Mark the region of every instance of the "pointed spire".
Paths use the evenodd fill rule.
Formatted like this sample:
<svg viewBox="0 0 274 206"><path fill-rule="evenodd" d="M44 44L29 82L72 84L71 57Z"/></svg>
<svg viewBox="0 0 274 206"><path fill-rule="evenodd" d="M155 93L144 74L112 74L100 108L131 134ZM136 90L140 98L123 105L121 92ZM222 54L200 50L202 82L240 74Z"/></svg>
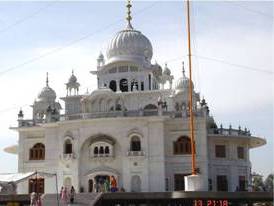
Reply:
<svg viewBox="0 0 274 206"><path fill-rule="evenodd" d="M132 17L131 14L131 9L132 5L131 4L131 0L127 0L127 6L126 4L127 10L127 17L126 18L127 22L128 22L126 30L127 29L133 29L132 25L131 24Z"/></svg>
<svg viewBox="0 0 274 206"><path fill-rule="evenodd" d="M182 63L182 67L183 77L185 77L185 71L184 64L184 60Z"/></svg>
<svg viewBox="0 0 274 206"><path fill-rule="evenodd" d="M72 68L72 75L74 75L74 70Z"/></svg>
<svg viewBox="0 0 274 206"><path fill-rule="evenodd" d="M46 85L48 88L48 81L49 83L48 78L48 71L46 74Z"/></svg>

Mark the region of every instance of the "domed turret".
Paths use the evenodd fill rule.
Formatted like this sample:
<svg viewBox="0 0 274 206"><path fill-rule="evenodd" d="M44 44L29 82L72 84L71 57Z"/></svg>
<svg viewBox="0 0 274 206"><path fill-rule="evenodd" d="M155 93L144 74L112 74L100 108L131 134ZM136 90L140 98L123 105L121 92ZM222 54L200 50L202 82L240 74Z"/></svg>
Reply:
<svg viewBox="0 0 274 206"><path fill-rule="evenodd" d="M105 61L104 56L102 52L101 51L97 59L97 69L98 69L105 64Z"/></svg>
<svg viewBox="0 0 274 206"><path fill-rule="evenodd" d="M56 98L56 94L54 90L53 89L49 87L48 82L48 72L47 74L46 81L46 85L41 91L38 95L38 101L53 102L54 102Z"/></svg>
<svg viewBox="0 0 274 206"><path fill-rule="evenodd" d="M72 74L69 79L68 83L76 83L77 81L76 75L75 77L73 70L72 73Z"/></svg>
<svg viewBox="0 0 274 206"><path fill-rule="evenodd" d="M67 91L67 96L70 95L71 95L71 91L74 90L74 95L78 95L79 89L80 84L77 81L77 79L75 75L74 76L74 72L72 69L72 73L68 81L68 83L66 83Z"/></svg>
<svg viewBox="0 0 274 206"><path fill-rule="evenodd" d="M166 75L170 76L171 75L171 71L170 70L167 66L167 64L165 64L165 66L163 74Z"/></svg>
<svg viewBox="0 0 274 206"><path fill-rule="evenodd" d="M175 85L175 89L178 90L188 90L189 86L189 80L190 82L189 78L187 78L185 74L184 63L183 64L183 76L180 78L178 80ZM194 85L193 87L193 81L191 84L193 89Z"/></svg>

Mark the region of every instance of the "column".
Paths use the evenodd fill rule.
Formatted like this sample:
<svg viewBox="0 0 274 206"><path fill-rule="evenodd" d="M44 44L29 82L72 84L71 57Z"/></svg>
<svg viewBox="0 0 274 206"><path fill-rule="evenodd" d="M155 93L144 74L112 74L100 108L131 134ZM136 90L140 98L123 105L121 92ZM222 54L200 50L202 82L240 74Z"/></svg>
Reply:
<svg viewBox="0 0 274 206"><path fill-rule="evenodd" d="M117 91L120 91L120 82L117 78L116 80L116 85Z"/></svg>

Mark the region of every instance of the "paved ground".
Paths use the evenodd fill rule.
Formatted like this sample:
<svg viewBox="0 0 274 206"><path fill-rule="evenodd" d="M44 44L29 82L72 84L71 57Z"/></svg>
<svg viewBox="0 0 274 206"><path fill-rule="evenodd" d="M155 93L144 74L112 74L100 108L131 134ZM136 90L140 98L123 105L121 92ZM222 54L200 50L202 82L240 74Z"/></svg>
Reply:
<svg viewBox="0 0 274 206"><path fill-rule="evenodd" d="M71 204L67 203L67 204L60 200L60 206L93 206L96 201L101 195L101 193L79 193L78 195L77 193L75 199L74 204ZM43 206L58 206L56 194L45 194L45 195L43 198Z"/></svg>

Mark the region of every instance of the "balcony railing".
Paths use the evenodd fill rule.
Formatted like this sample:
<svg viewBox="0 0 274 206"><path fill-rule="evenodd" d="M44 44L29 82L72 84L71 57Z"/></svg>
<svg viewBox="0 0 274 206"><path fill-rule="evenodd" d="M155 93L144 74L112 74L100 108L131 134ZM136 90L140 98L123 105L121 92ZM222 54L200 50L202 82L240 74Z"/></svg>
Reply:
<svg viewBox="0 0 274 206"><path fill-rule="evenodd" d="M76 155L73 153L66 153L68 154L63 154L62 158L63 156L63 160L71 160L76 158Z"/></svg>
<svg viewBox="0 0 274 206"><path fill-rule="evenodd" d="M210 134L216 134L228 136L251 136L251 135L250 131L238 129L234 129L230 128L229 129L221 128L216 128L212 129L209 129L208 132Z"/></svg>
<svg viewBox="0 0 274 206"><path fill-rule="evenodd" d="M182 118L189 117L189 116L186 112L178 111L169 111L163 110L160 112L157 110L131 110L129 111L118 111L98 112L86 113L82 113L67 115L60 115L59 121L75 120L84 119L108 118L121 117L134 117L153 116L168 116L172 118ZM46 121L44 120L19 120L19 127L29 127L36 126L40 124L46 123ZM204 112L202 110L198 110L194 112L195 117L196 116L204 116Z"/></svg>
<svg viewBox="0 0 274 206"><path fill-rule="evenodd" d="M127 156L145 156L145 152L143 151L128 151L127 154Z"/></svg>

